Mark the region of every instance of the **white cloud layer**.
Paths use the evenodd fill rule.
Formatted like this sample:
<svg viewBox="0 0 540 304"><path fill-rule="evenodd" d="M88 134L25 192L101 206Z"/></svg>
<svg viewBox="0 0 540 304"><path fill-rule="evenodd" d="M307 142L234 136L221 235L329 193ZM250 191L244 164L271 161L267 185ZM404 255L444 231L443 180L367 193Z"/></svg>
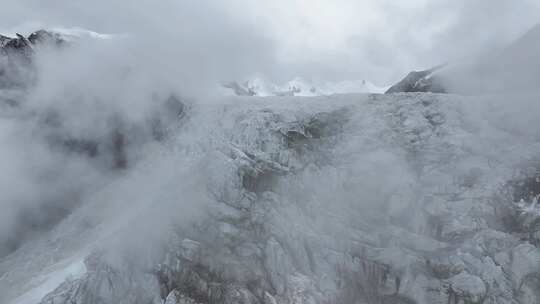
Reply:
<svg viewBox="0 0 540 304"><path fill-rule="evenodd" d="M297 76L324 80L369 79L381 85L391 83L411 69L427 67L504 45L540 21L540 2L533 0L477 0L438 1L418 0L398 1L384 0L282 0L266 1L232 0L223 1L211 0L202 1L180 0L148 1L98 0L94 1L36 0L4 0L0 12L0 29L6 32L29 31L39 27L81 27L105 33L134 33L149 39L160 37L154 41L156 48L165 50L171 45L179 45L174 51L186 52L182 55L198 57L212 67L213 72L220 71L218 76L230 79L258 72L278 80L287 80ZM234 66L223 65L224 60Z"/></svg>

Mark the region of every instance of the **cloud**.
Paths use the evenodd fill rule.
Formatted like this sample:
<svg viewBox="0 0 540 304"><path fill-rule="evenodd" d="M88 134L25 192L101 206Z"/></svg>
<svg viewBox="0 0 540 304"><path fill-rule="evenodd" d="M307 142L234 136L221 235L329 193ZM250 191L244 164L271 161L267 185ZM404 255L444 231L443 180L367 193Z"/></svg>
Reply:
<svg viewBox="0 0 540 304"><path fill-rule="evenodd" d="M215 77L231 79L257 72L282 80L296 76L339 79L366 78L381 82L391 82L410 69L426 67L508 43L540 20L540 4L533 0L428 1L424 0L396 1L311 0L250 1L246 0L214 1L167 0L158 2L145 0L135 2L118 0L78 1L53 0L45 2L34 0L10 1L3 4L1 28L13 31L17 26L28 29L37 24L44 25L78 26L109 33L129 32L138 34L154 44L157 52L178 53L193 59L182 63L199 66L202 74L215 73Z"/></svg>
<svg viewBox="0 0 540 304"><path fill-rule="evenodd" d="M0 16L4 22L0 26L6 32L24 31L28 32L39 28L70 27L80 27L103 33L114 34L129 34L132 38L130 45L126 45L127 51L137 56L140 64L154 64L157 69L161 69L179 82L194 81L198 82L238 77L258 71L263 71L272 65L272 44L258 28L248 27L238 19L238 12L232 12L225 3L218 1L197 2L184 0L180 1L167 0L158 2L145 0L135 2L115 0L110 1L100 0L90 2L84 1L69 1L53 0L45 4L41 1L23 0L4 3Z"/></svg>
<svg viewBox="0 0 540 304"><path fill-rule="evenodd" d="M269 2L251 1L247 13L260 26L264 27L275 40L281 71L288 78L301 74L305 77L344 79L365 78L381 83L391 83L412 69L426 68L448 61L456 60L507 44L540 21L540 5L537 1L525 0L512 1L508 0L452 1L448 0L440 1L413 0L409 1L360 1L346 0L330 1L278 0Z"/></svg>
<svg viewBox="0 0 540 304"><path fill-rule="evenodd" d="M350 44L352 62L372 70L380 69L380 79L399 79L410 70L428 68L448 61L453 62L506 46L540 21L540 4L534 1L524 0L513 1L503 0L487 1L489 0L473 1L461 0L457 1L420 1L406 2L411 5L396 6L395 1L380 1L381 21L374 25L369 33L363 32L351 35Z"/></svg>
<svg viewBox="0 0 540 304"><path fill-rule="evenodd" d="M12 250L34 234L50 228L86 200L86 191L113 179L118 174L109 170L109 151L115 149L114 134L121 131L127 156L144 160L143 146L150 141L149 127L152 116L169 96L175 96L183 101L196 97L200 100L212 95L222 79L240 79L257 71L268 69L273 63L272 42L259 33L257 28L247 27L220 1L197 2L193 1L104 1L63 1L53 0L47 3L31 0L2 2L0 27L7 33L21 32L25 34L40 28L82 28L113 35L114 39L97 39L91 35L82 37L65 49L40 48L33 59L37 80L19 101L19 106L0 119L0 141L4 148L0 151L3 172L10 172L0 180L3 197L0 201L0 256ZM97 146L100 153L96 158L66 151L66 141Z"/></svg>
<svg viewBox="0 0 540 304"><path fill-rule="evenodd" d="M222 80L242 80L258 72L278 80L288 80L296 76L326 80L368 79L382 85L393 82L411 69L424 68L449 60L454 60L508 43L536 22L540 14L539 4L531 0L430 1L424 0L405 1L305 0L254 1L250 0L138 0L90 0L6 0L0 6L0 28L4 33L28 32L41 28L83 28L117 37L103 40L86 37L68 48L52 51L45 49L36 56L37 80L13 115L0 118L0 168L3 174L0 180L0 258L36 234L49 229L81 205L90 206L83 215L114 223L118 216L120 228L132 225L143 215L148 225L135 228L124 241L136 243L146 235L159 238L168 216L177 215L180 221L194 217L212 199L205 194L206 177L216 172L225 172L219 160L197 149L201 137L206 136L205 122L192 122L201 133L181 136L183 148L189 152L170 155L145 138L150 117L162 101L171 95L178 96L184 101L205 100ZM99 162L109 160L68 153L51 143L51 138L64 137L92 141L111 146L111 134L125 132L127 153L134 156L139 171L117 172ZM60 118L59 128L44 123L51 116ZM112 186L95 194L87 193L111 182ZM217 166L204 173L199 167L200 163ZM104 207L99 214L93 207Z"/></svg>
<svg viewBox="0 0 540 304"><path fill-rule="evenodd" d="M436 3L420 0L395 3L395 1L303 0L250 1L246 0L216 1L162 0L124 1L120 0L70 1L9 0L2 3L0 14L0 29L8 34L18 31L27 33L40 28L79 27L117 36L111 40L82 39L70 48L55 52L42 51L36 58L38 82L30 91L25 101L25 111L34 115L24 120L6 120L0 135L5 149L1 152L11 177L0 180L0 188L7 191L2 205L12 219L28 206L35 204L40 208L55 200L54 195L41 197L41 193L69 193L61 181L42 184L37 177L42 172L68 178L81 175L87 178L79 184L68 183L68 188L83 189L86 184L106 178L106 174L75 158L52 151L47 142L48 130L39 124L51 109L62 118L63 134L78 138L102 140L111 133L111 117L118 117L129 126L143 126L155 106L155 96L162 100L170 94L201 99L212 94L219 81L244 79L256 73L280 80L287 80L295 76L325 80L340 79L371 79L378 83L390 83L411 69L422 68L508 43L538 20L540 10L536 1L440 1ZM27 191L19 192L11 187L11 180L19 180ZM16 151L39 151L37 158ZM28 134L19 132L28 128L35 131ZM4 225L12 225L5 219Z"/></svg>

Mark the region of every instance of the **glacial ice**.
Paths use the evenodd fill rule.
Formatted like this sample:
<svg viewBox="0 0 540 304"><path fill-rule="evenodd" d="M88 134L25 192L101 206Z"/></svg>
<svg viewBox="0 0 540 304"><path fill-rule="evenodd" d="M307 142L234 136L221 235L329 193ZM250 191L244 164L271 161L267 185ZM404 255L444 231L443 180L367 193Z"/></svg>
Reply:
<svg viewBox="0 0 540 304"><path fill-rule="evenodd" d="M533 123L540 106L521 96L473 97L419 93L387 95L352 94L317 97L226 98L206 103L194 102L166 143L141 145L141 158L122 174L112 178L112 182L85 196L82 204L45 235L0 260L0 291L8 303L22 304L14 299L34 291L28 284L34 276L44 275L48 266L85 255L86 273L51 287L41 304L136 303L366 303L466 303L531 304L540 302L540 252L536 246L540 228L535 202L510 196L504 190L513 187L511 181L525 180L540 151L540 141Z"/></svg>

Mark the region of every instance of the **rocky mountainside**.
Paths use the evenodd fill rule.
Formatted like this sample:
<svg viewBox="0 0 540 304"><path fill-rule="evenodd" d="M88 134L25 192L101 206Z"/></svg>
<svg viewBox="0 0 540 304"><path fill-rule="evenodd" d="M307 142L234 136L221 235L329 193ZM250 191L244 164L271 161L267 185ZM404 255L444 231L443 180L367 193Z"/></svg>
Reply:
<svg viewBox="0 0 540 304"><path fill-rule="evenodd" d="M312 97L289 96L261 98L224 97L210 102L186 100L167 90L152 92L143 115L128 115L94 100L81 112L80 96L61 90L52 96L70 102L38 107L30 101L43 101L34 84L14 85L0 89L2 100L13 100L1 107L0 138L5 147L2 156L23 161L2 166L25 186L41 190L34 195L15 191L1 179L0 188L14 204L2 205L5 210L17 210L14 223L0 223L0 303L17 304L185 304L189 303L302 304L324 303L393 304L532 304L540 302L540 165L540 139L534 127L540 108L534 96L515 94L507 96L465 96L426 93L380 94L348 94ZM30 38L18 37L22 51L34 46ZM30 182L19 171L32 173Z"/></svg>

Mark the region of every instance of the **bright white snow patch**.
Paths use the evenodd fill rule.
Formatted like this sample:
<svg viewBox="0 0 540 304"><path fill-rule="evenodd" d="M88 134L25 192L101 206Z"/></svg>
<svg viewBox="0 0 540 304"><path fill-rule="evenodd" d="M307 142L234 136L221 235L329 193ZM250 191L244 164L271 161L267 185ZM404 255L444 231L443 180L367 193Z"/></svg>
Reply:
<svg viewBox="0 0 540 304"><path fill-rule="evenodd" d="M388 87L379 87L368 81L364 80L351 80L336 82L311 82L299 77L297 77L292 80L282 84L276 84L265 80L261 78L256 78L240 83L235 83L242 92L246 95L266 97L271 96L326 96L336 94L367 93L384 93ZM234 89L230 88L223 91L224 95L235 95ZM237 91L236 95L240 95Z"/></svg>
<svg viewBox="0 0 540 304"><path fill-rule="evenodd" d="M51 292L67 279L70 278L76 279L81 277L87 271L83 260L78 260L70 264L66 261L52 266L50 272L35 277L29 284L31 289L24 294L12 301L11 304L32 304L39 303L44 296Z"/></svg>
<svg viewBox="0 0 540 304"><path fill-rule="evenodd" d="M71 28L52 28L51 31L60 34L64 39L69 40L82 39L80 38L86 39L90 38L91 39L98 39L107 40L115 38L116 35L99 33L89 30L77 27Z"/></svg>

